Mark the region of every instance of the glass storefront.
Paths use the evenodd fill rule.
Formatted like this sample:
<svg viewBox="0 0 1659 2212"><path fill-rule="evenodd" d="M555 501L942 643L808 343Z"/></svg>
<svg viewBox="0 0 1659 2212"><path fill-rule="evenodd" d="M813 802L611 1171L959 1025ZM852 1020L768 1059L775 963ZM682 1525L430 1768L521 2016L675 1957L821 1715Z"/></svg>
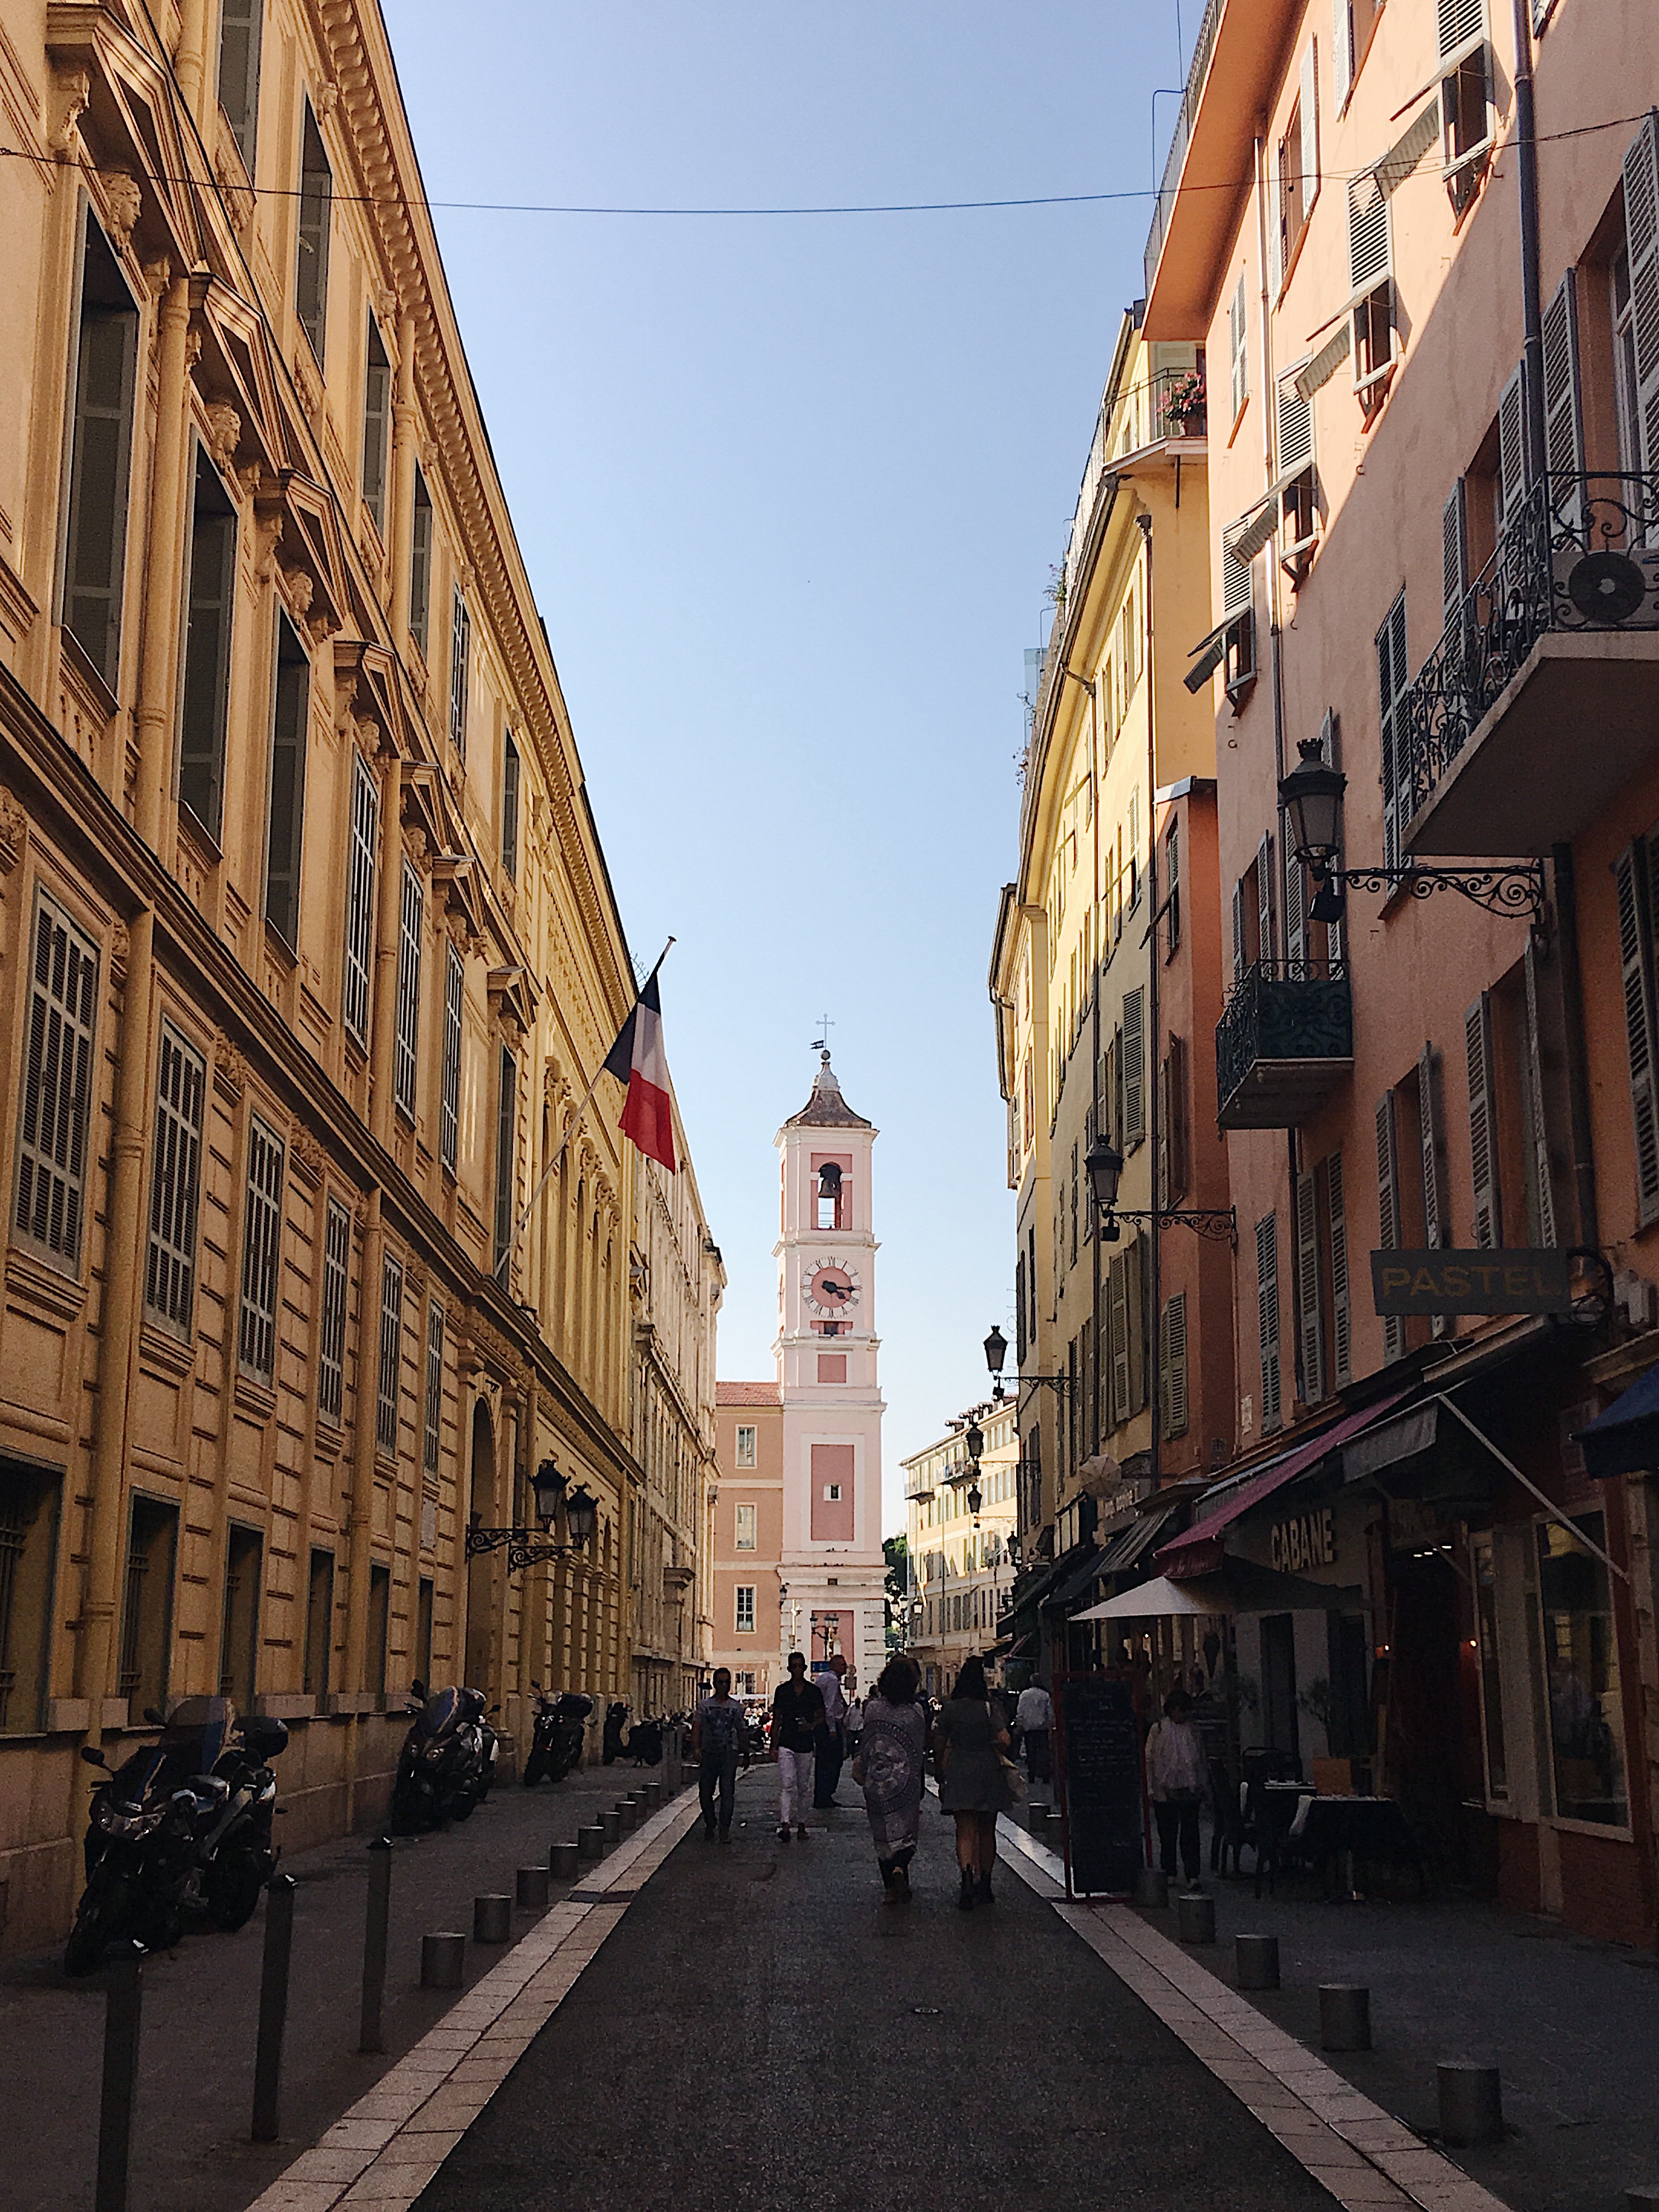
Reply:
<svg viewBox="0 0 1659 2212"><path fill-rule="evenodd" d="M1537 1526L1539 1598L1554 1805L1557 1817L1620 1827L1629 1824L1619 1662L1607 1571L1596 1554L1559 1523ZM1577 1516L1574 1526L1591 1544L1606 1550L1605 1516L1595 1513Z"/></svg>
<svg viewBox="0 0 1659 2212"><path fill-rule="evenodd" d="M1475 1540L1473 1551L1487 1799L1495 1802L1507 1800L1509 1791L1502 1695L1496 1571L1492 1540L1488 1537Z"/></svg>

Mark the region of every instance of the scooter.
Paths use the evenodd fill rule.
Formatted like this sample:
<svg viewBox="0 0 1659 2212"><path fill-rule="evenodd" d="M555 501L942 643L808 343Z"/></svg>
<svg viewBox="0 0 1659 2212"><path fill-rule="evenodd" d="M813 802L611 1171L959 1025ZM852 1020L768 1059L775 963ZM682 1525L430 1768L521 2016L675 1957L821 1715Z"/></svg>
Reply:
<svg viewBox="0 0 1659 2212"><path fill-rule="evenodd" d="M404 1834L469 1818L488 1789L481 1723L493 1741L495 1733L483 1720L483 1693L455 1686L428 1694L426 1684L418 1679L410 1684L411 1725L401 1750L391 1806L392 1825Z"/></svg>
<svg viewBox="0 0 1659 2212"><path fill-rule="evenodd" d="M649 1717L635 1724L629 1730L622 1748L623 1755L633 1759L636 1764L654 1765L661 1762L663 1753L663 1721Z"/></svg>
<svg viewBox="0 0 1659 2212"><path fill-rule="evenodd" d="M579 1761L583 1744L585 1721L592 1710L592 1698L568 1691L555 1698L544 1694L537 1686L534 1692L537 1698L531 1748L524 1768L523 1783L530 1788L545 1778L556 1783Z"/></svg>

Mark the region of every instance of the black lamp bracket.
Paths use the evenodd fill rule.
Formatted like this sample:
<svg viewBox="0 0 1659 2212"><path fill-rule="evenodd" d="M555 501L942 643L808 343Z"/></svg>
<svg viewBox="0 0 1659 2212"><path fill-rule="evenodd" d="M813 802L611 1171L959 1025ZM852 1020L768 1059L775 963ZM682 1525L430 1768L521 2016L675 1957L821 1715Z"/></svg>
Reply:
<svg viewBox="0 0 1659 2212"><path fill-rule="evenodd" d="M542 1539L534 1530L518 1527L486 1528L477 1527L465 1530L465 1557L468 1559L503 1549L507 1550L508 1572L517 1572L543 1564L577 1555L584 1547L573 1543L562 1544Z"/></svg>
<svg viewBox="0 0 1659 2212"><path fill-rule="evenodd" d="M1237 1240L1236 1209L1159 1209L1156 1211L1123 1211L1114 1208L1104 1218L1104 1224L1115 1222L1144 1223L1157 1227L1171 1222L1190 1229L1203 1240L1227 1243L1237 1249Z"/></svg>
<svg viewBox="0 0 1659 2212"><path fill-rule="evenodd" d="M1020 1373L1017 1380L1021 1387L1026 1384L1039 1385L1049 1388L1063 1399L1069 1384L1069 1376L1064 1372L1049 1375Z"/></svg>
<svg viewBox="0 0 1659 2212"><path fill-rule="evenodd" d="M1344 892L1351 889L1392 896L1401 890L1420 901L1446 889L1454 890L1491 914L1528 918L1535 928L1543 928L1547 913L1544 866L1540 860L1493 867L1437 867L1412 863L1395 867L1309 868L1316 883L1328 882Z"/></svg>

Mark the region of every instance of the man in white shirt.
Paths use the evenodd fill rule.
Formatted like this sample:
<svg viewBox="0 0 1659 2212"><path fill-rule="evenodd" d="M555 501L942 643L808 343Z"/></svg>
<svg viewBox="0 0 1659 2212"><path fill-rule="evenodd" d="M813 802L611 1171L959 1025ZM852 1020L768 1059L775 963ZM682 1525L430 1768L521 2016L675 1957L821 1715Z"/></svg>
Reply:
<svg viewBox="0 0 1659 2212"><path fill-rule="evenodd" d="M1029 1778L1033 1782L1051 1780L1050 1735L1052 1725L1052 1706L1048 1692L1039 1683L1033 1682L1021 1692L1016 1705L1015 1729L1024 1745Z"/></svg>
<svg viewBox="0 0 1659 2212"><path fill-rule="evenodd" d="M815 1808L821 1809L833 1805L844 1755L844 1723L848 1707L842 1683L848 1664L843 1656L837 1652L814 1668L812 1680L823 1696L824 1709L823 1733L819 1736L816 1766Z"/></svg>

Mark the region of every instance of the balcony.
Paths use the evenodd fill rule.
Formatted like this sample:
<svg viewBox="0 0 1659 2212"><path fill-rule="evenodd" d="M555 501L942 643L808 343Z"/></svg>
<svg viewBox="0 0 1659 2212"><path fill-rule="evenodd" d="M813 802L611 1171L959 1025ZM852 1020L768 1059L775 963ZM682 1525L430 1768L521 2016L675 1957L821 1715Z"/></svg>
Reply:
<svg viewBox="0 0 1659 2212"><path fill-rule="evenodd" d="M1218 1121L1223 1129L1297 1127L1320 1106L1352 1068L1352 996L1346 962L1258 961L1233 991L1217 1029Z"/></svg>
<svg viewBox="0 0 1659 2212"><path fill-rule="evenodd" d="M1409 691L1406 727L1406 851L1419 855L1540 855L1584 830L1634 775L1659 758L1659 476L1552 476L1529 491Z"/></svg>

